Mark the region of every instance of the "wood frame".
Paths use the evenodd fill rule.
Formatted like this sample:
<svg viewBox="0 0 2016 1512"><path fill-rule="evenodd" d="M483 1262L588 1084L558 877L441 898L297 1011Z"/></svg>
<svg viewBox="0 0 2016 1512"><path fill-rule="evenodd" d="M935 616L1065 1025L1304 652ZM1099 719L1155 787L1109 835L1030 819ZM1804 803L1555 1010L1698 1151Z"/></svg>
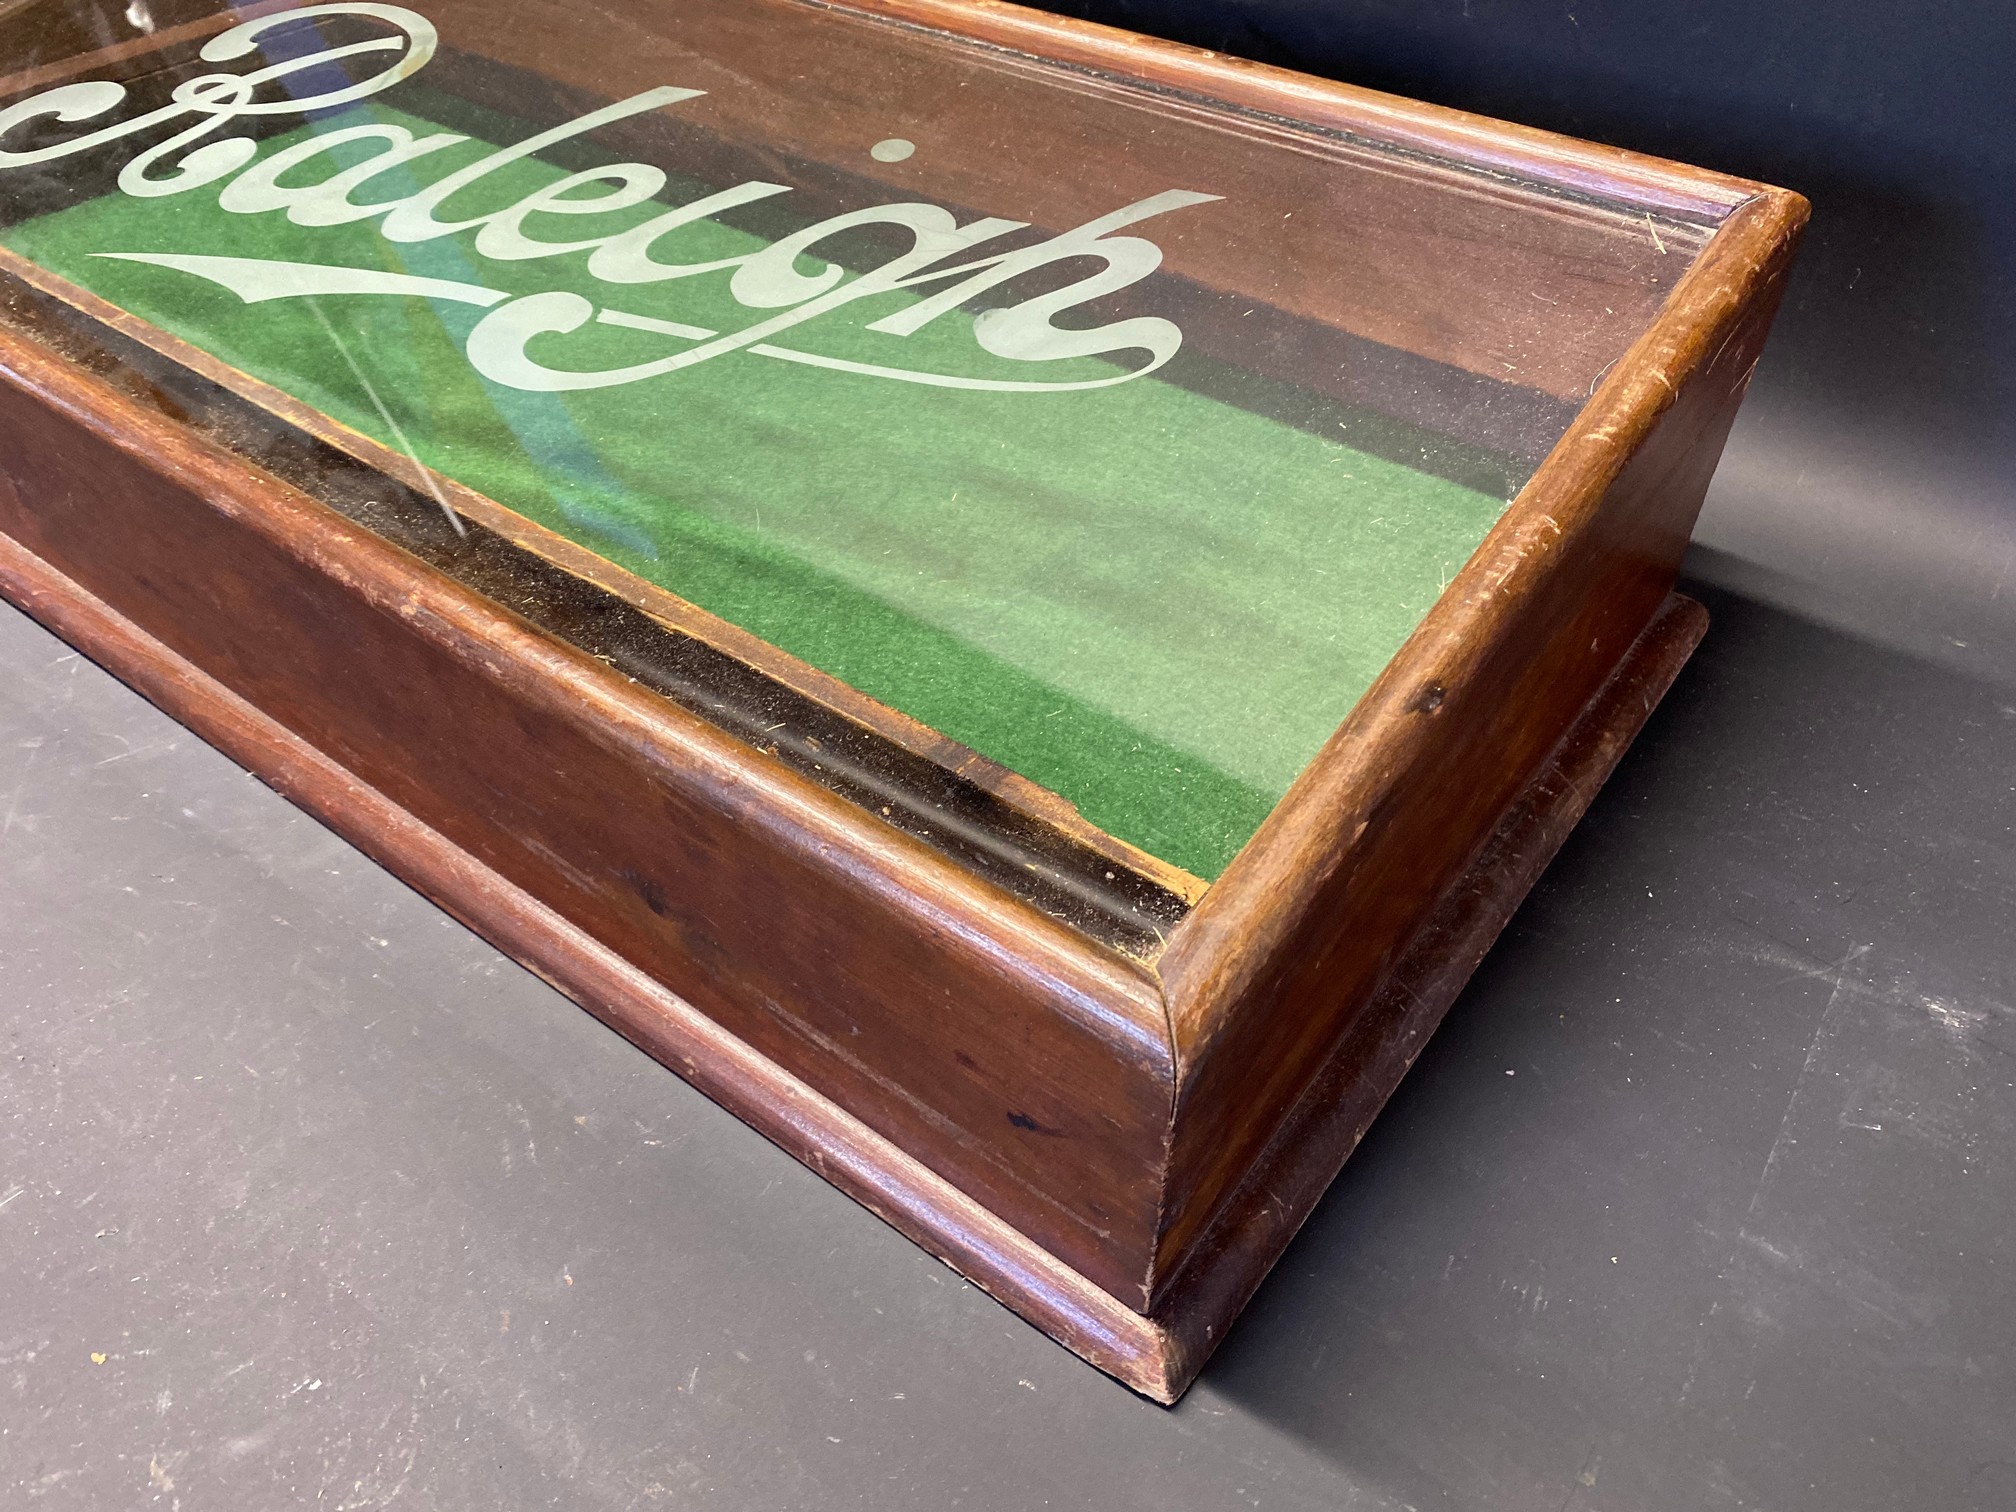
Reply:
<svg viewBox="0 0 2016 1512"><path fill-rule="evenodd" d="M952 0L851 0L839 9L977 40L1704 224L1707 244L1461 573L1247 847L1209 888L1109 840L1012 774L971 767L980 784L1165 887L1185 905L1161 938L1128 944L1075 929L796 769L451 577L301 486L198 433L113 369L93 368L37 327L0 324L0 591L894 1225L1100 1368L1164 1403L1179 1396L1310 1210L1465 980L1700 638L1706 615L1670 590L1708 481L1763 343L1807 210L1792 193L1003 5ZM949 761L942 739L461 490L458 511L906 747ZM263 405L308 437L414 486L418 468L12 260L9 273L95 322ZM582 802L531 778L565 770Z"/></svg>

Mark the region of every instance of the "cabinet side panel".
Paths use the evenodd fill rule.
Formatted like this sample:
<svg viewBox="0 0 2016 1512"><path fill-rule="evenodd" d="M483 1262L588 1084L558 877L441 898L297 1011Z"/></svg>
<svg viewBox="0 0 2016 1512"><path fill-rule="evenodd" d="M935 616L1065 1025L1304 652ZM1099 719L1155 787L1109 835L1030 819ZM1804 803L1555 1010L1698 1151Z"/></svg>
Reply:
<svg viewBox="0 0 2016 1512"><path fill-rule="evenodd" d="M0 349L0 530L480 861L628 960L1124 1302L1141 1307L1172 1081L1152 990L1142 978L1017 904L980 898L924 848L835 809L835 800L683 712L652 700L604 666L553 642L293 491L25 348Z"/></svg>
<svg viewBox="0 0 2016 1512"><path fill-rule="evenodd" d="M1410 940L1664 602L1774 311L1804 206L1787 195L1760 208L1749 229L1675 296L1699 302L1677 332L1654 332L1617 376L1622 404L1595 403L1451 590L1450 614L1432 614L1235 865L1181 929L1161 962L1178 1040L1181 1086L1157 1277L1166 1280L1307 1086L1346 1040Z"/></svg>
<svg viewBox="0 0 2016 1512"><path fill-rule="evenodd" d="M1678 673L1706 628L1707 612L1692 601L1675 594L1546 765L1539 779L1508 810L1503 821L1376 991L1264 1150L1158 1292L1156 1318L1168 1333L1173 1380L1188 1381L1225 1337L1231 1323L1311 1212L1483 958Z"/></svg>

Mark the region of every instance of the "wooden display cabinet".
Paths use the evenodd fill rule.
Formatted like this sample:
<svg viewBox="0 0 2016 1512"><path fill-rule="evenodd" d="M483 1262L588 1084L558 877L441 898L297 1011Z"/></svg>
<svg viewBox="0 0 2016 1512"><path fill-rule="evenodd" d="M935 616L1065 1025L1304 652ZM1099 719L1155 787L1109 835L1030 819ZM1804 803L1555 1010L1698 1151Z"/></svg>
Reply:
<svg viewBox="0 0 2016 1512"><path fill-rule="evenodd" d="M1670 590L1698 508L1770 322L1807 207L1788 192L1001 5L937 0L611 0L588 16L555 0L263 8L27 0L0 21L0 591L936 1255L1093 1363L1162 1402L1179 1396L1306 1215L1702 634L1706 615Z"/></svg>

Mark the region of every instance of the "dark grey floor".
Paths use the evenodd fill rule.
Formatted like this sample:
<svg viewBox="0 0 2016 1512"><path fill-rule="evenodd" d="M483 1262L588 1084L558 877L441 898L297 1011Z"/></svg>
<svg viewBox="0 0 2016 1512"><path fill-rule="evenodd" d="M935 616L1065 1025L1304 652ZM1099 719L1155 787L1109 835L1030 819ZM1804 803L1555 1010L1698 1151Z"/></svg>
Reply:
<svg viewBox="0 0 2016 1512"><path fill-rule="evenodd" d="M2016 1507L2016 690L1976 654L1999 622L1975 599L1976 642L1900 650L1713 589L1711 638L1215 1363L1173 1413L1134 1398L1020 1324L30 622L0 612L0 1503L53 1508L975 1508L1982 1509ZM1702 572L1765 593L1770 574L1732 553L1701 552ZM1710 525L1734 534L1740 459Z"/></svg>

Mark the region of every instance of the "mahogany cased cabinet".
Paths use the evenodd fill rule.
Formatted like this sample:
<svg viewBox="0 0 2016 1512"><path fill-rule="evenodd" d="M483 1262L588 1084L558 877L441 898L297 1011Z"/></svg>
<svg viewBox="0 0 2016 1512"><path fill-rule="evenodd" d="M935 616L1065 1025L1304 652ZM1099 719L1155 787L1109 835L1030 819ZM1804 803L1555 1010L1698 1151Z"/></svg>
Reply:
<svg viewBox="0 0 2016 1512"><path fill-rule="evenodd" d="M1175 1400L1293 1234L1704 632L1705 613L1671 589L1705 489L1769 325L1807 209L1789 192L1002 5L961 0L424 0L265 6L202 0L26 0L0 9L0 592L1035 1325L1144 1394Z"/></svg>

